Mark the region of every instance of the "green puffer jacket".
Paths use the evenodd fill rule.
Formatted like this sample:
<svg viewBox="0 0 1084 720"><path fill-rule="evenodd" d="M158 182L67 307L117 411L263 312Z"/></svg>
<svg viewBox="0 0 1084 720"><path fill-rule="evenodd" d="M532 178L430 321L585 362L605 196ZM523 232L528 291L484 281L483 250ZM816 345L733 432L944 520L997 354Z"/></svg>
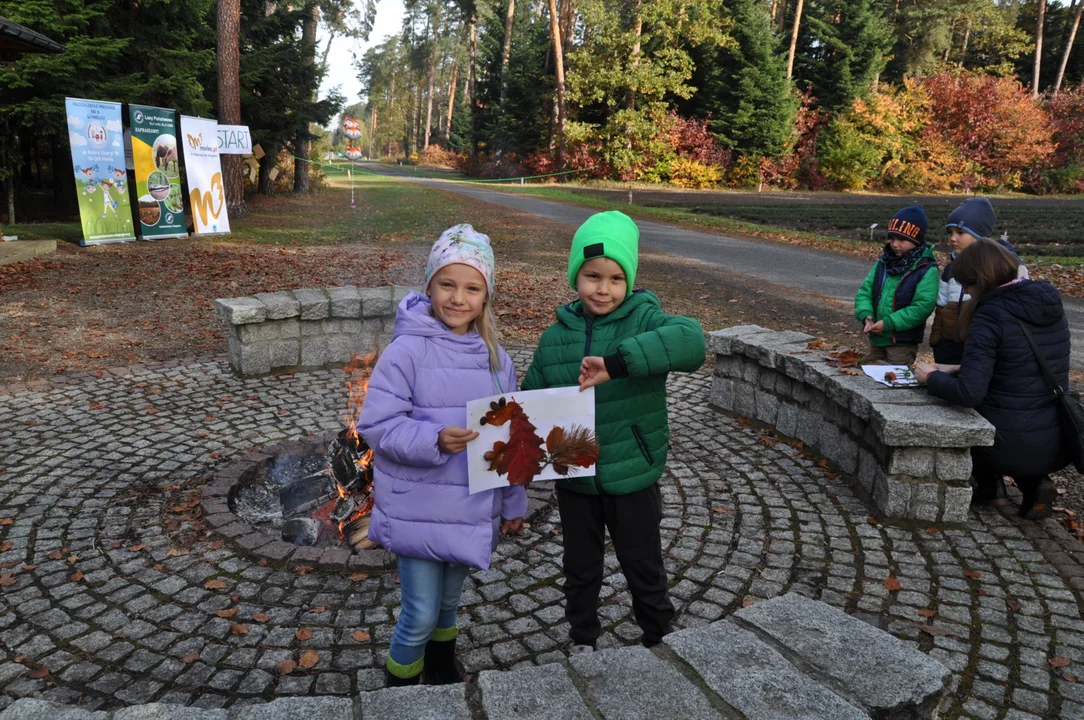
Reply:
<svg viewBox="0 0 1084 720"><path fill-rule="evenodd" d="M522 386L526 390L577 385L582 359L587 356L606 356L619 352L628 370L628 377L616 378L596 387L596 432L601 449L596 476L558 481L563 488L582 494L628 494L650 486L661 476L670 444L665 383L669 371L695 372L705 360L705 341L701 326L695 319L665 314L655 293L639 289L607 316L591 319L584 316L580 300L557 309L557 321L544 332Z"/></svg>
<svg viewBox="0 0 1084 720"><path fill-rule="evenodd" d="M877 346L908 345L918 345L922 342L928 317L935 311L938 289L938 269L932 246L928 246L907 272L902 275L886 275L881 259L877 261L866 277L855 298L855 316L861 324L866 317L872 317L874 322L884 321L884 333L869 333L870 344ZM878 282L882 285L878 294Z"/></svg>

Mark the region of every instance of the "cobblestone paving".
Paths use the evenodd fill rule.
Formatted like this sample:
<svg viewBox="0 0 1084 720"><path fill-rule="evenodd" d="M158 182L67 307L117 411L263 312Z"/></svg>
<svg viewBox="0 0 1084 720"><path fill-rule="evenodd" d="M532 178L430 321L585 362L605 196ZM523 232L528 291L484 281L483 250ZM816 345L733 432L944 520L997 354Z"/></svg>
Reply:
<svg viewBox="0 0 1084 720"><path fill-rule="evenodd" d="M331 573L299 573L260 565L235 546L217 539L196 521L178 521L173 504L219 466L258 445L338 428L346 402L340 371L324 371L253 380L235 379L222 362L117 371L76 383L0 396L0 682L0 708L24 695L99 708L158 701L217 707L300 694L348 695L377 687L400 596L394 573L359 579ZM675 377L671 384L672 452L663 485L665 553L680 627L709 623L754 600L794 590L827 601L909 640L959 673L960 682L951 716L983 718L1084 717L1084 636L1082 547L1053 521L1030 525L983 510L962 530L935 532L874 526L847 485L784 443L764 442L754 428L713 412L706 404L710 377ZM464 593L459 656L469 672L552 662L562 658L567 644L560 586L560 529L554 509L518 538L501 544L492 570L473 574ZM603 648L631 644L638 639L624 579L611 552L602 593ZM317 666L279 677L278 663L312 649L320 655ZM36 679L27 671L45 665L50 674ZM247 624L247 634L233 634L230 623ZM530 353L515 352L523 368ZM901 589L885 587L890 574ZM216 613L237 607L229 619Z"/></svg>

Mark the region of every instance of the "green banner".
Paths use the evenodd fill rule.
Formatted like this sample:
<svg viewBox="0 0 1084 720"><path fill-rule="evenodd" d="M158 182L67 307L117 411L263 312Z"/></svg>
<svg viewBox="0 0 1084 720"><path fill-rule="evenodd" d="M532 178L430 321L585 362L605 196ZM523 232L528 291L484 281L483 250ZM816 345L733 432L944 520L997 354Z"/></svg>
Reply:
<svg viewBox="0 0 1084 720"><path fill-rule="evenodd" d="M179 171L179 159L176 133L175 110L130 104L129 111L137 202L137 214L143 239L160 239L187 236Z"/></svg>

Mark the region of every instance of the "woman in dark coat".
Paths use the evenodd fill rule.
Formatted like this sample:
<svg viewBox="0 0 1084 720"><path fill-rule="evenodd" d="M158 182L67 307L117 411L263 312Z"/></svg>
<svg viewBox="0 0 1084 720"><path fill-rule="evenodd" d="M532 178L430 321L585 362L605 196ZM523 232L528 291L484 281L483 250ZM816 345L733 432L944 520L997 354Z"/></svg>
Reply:
<svg viewBox="0 0 1084 720"><path fill-rule="evenodd" d="M1032 520L1050 516L1057 490L1048 476L1069 464L1059 428L1059 414L1054 393L1049 388L1020 322L1025 324L1058 383L1067 390L1070 359L1070 335L1059 292L1048 282L1017 279L1018 258L993 241L979 240L961 252L954 264L954 274L975 301L965 311L966 339L961 366L936 366L918 363L915 377L926 383L929 394L959 406L974 408L997 429L993 447L972 447L973 477L977 485L974 502L997 506L1007 505L1003 475L1013 477L1024 496L1019 515Z"/></svg>

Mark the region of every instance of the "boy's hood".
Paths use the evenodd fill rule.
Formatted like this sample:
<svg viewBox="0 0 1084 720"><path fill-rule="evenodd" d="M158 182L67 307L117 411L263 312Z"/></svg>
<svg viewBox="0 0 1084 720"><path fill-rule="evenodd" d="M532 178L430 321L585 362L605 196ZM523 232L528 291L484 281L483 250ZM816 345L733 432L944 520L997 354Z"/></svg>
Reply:
<svg viewBox="0 0 1084 720"><path fill-rule="evenodd" d="M657 308L662 308L659 299L653 292L643 289L633 291L617 308L607 315L594 318L591 323L595 325L618 321L626 317L642 305L653 305ZM584 314L582 301L576 300L571 303L558 307L556 311L556 319L562 324L574 330L582 330L586 328L588 319Z"/></svg>
<svg viewBox="0 0 1084 720"><path fill-rule="evenodd" d="M394 324L393 339L402 336L417 336L435 339L440 345L459 350L477 349L477 345L485 343L476 331L469 331L462 335L455 334L439 319L431 314L431 301L429 297L419 292L411 292L399 303Z"/></svg>

